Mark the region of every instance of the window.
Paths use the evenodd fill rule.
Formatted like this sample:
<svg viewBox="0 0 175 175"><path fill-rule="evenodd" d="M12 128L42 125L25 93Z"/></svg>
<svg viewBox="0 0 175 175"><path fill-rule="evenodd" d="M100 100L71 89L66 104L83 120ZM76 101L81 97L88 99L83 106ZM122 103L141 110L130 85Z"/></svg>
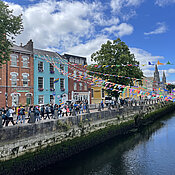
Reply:
<svg viewBox="0 0 175 175"><path fill-rule="evenodd" d="M28 67L28 63L29 57L26 56L22 56L23 62L23 67Z"/></svg>
<svg viewBox="0 0 175 175"><path fill-rule="evenodd" d="M105 92L103 88L101 91L101 95L103 99L105 96Z"/></svg>
<svg viewBox="0 0 175 175"><path fill-rule="evenodd" d="M50 63L50 73L54 74L52 73L54 73L54 68L53 64Z"/></svg>
<svg viewBox="0 0 175 175"><path fill-rule="evenodd" d="M18 56L13 54L11 56L11 65L13 66L17 66L17 60Z"/></svg>
<svg viewBox="0 0 175 175"><path fill-rule="evenodd" d="M74 63L74 58L72 57L70 57L70 62Z"/></svg>
<svg viewBox="0 0 175 175"><path fill-rule="evenodd" d="M74 70L74 77L76 77L76 70Z"/></svg>
<svg viewBox="0 0 175 175"><path fill-rule="evenodd" d="M54 90L54 78L50 78L50 90Z"/></svg>
<svg viewBox="0 0 175 175"><path fill-rule="evenodd" d="M80 59L79 58L75 58L75 63L78 64L80 63Z"/></svg>
<svg viewBox="0 0 175 175"><path fill-rule="evenodd" d="M43 95L39 95L38 98L38 104L44 104L44 96Z"/></svg>
<svg viewBox="0 0 175 175"><path fill-rule="evenodd" d="M43 72L44 70L44 65L42 61L39 61L38 64L38 70L39 72Z"/></svg>
<svg viewBox="0 0 175 175"><path fill-rule="evenodd" d="M84 84L84 90L88 91L87 90L87 84Z"/></svg>
<svg viewBox="0 0 175 175"><path fill-rule="evenodd" d="M74 90L77 90L77 84L78 83L74 82Z"/></svg>
<svg viewBox="0 0 175 175"><path fill-rule="evenodd" d="M85 62L84 59L80 59L80 64L84 65Z"/></svg>
<svg viewBox="0 0 175 175"><path fill-rule="evenodd" d="M13 86L17 86L17 75L19 74L15 73L11 73L11 78L12 76L11 81L12 81L11 84Z"/></svg>
<svg viewBox="0 0 175 175"><path fill-rule="evenodd" d="M26 99L27 106L28 105L32 104L31 103L31 94L27 94Z"/></svg>
<svg viewBox="0 0 175 175"><path fill-rule="evenodd" d="M91 97L94 98L94 91L95 90L91 89Z"/></svg>
<svg viewBox="0 0 175 175"><path fill-rule="evenodd" d="M62 64L60 64L60 69L61 73L64 73L64 65Z"/></svg>
<svg viewBox="0 0 175 175"><path fill-rule="evenodd" d="M82 90L83 88L83 87L82 83L79 83L79 90Z"/></svg>
<svg viewBox="0 0 175 175"><path fill-rule="evenodd" d="M28 80L29 82L28 78L29 74L24 73L23 75L22 73L23 78L22 82L23 80L23 87L28 87Z"/></svg>
<svg viewBox="0 0 175 175"><path fill-rule="evenodd" d="M65 89L64 80L62 77L60 80L60 88L63 92L65 90L64 87Z"/></svg>
<svg viewBox="0 0 175 175"><path fill-rule="evenodd" d="M54 104L54 96L52 95L50 95L50 104Z"/></svg>
<svg viewBox="0 0 175 175"><path fill-rule="evenodd" d="M43 85L43 79L44 81L43 77L38 77L38 88L39 90L43 90L44 86Z"/></svg>

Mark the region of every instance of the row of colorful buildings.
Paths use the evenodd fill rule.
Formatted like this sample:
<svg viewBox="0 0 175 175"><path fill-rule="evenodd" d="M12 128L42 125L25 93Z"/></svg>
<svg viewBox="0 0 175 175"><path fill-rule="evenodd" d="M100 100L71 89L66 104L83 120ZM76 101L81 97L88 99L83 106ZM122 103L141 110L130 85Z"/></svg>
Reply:
<svg viewBox="0 0 175 175"><path fill-rule="evenodd" d="M88 100L88 103L91 103L91 89L90 85L85 82L87 81L76 81L76 77L72 77L71 75L78 76L84 73L85 69L84 68L79 71L71 65L77 64L81 69L81 65L87 65L86 58L67 54L61 55L55 52L47 51L39 49L35 49L33 46L33 42L31 39L26 45L22 46L13 45L11 49L10 60L5 64L1 65L0 72L0 107L8 106L29 105L38 105L54 103L65 102L69 100L73 101L77 101Z"/></svg>

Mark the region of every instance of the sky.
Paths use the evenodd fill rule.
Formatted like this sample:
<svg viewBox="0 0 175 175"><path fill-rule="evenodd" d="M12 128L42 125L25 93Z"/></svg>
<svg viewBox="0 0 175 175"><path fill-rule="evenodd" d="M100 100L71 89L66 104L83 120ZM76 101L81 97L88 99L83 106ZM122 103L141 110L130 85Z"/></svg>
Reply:
<svg viewBox="0 0 175 175"><path fill-rule="evenodd" d="M166 65L158 66L160 76L161 78L164 70L167 77L167 82L175 84L175 23L175 0L71 0L67 1L63 0L6 0L15 15L23 14L23 20L24 30L21 35L16 37L16 43L19 44L21 43L26 44L31 39L33 40L35 48L55 51L61 54L67 53L86 57L88 64L92 63L90 58L91 54L100 49L102 44L107 42L107 40L116 40L118 37L127 44L129 48L141 65L147 65L145 66L141 66L145 76L152 77L154 72L154 66L148 66L148 61L155 64L158 60L162 63L167 63L168 61L174 65Z"/></svg>

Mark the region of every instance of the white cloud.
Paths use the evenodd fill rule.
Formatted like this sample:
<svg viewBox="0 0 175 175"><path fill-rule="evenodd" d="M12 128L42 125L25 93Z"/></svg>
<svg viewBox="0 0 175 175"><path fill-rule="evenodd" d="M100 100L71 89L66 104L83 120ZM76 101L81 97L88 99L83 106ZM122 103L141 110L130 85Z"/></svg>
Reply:
<svg viewBox="0 0 175 175"><path fill-rule="evenodd" d="M99 27L107 27L116 26L116 35L120 37L122 36L131 34L133 32L133 28L130 24L122 23L121 24L119 19L115 14L109 19L104 12L104 8L100 2L96 1L91 3L87 1L82 2L76 1L66 1L44 0L44 1L24 7L12 3L8 3L11 9L14 9L14 14L23 14L23 20L24 30L21 35L17 36L16 40L17 44L22 43L27 43L28 39L33 39L35 48L39 48L43 49L50 48L58 49L59 52L61 52L78 45L84 43L84 41L96 38L97 35L101 35L103 30L98 30Z"/></svg>
<svg viewBox="0 0 175 175"><path fill-rule="evenodd" d="M144 0L111 0L111 3L110 4L113 12L120 13L121 9L125 7L130 7L134 6L135 7L140 5L143 1Z"/></svg>
<svg viewBox="0 0 175 175"><path fill-rule="evenodd" d="M106 31L110 33L111 34L112 32L115 36L120 37L125 36L123 35L128 35L132 34L134 29L133 26L130 25L126 23L121 23L120 25L116 26L112 25L114 26L109 27L104 29L103 31Z"/></svg>
<svg viewBox="0 0 175 175"><path fill-rule="evenodd" d="M150 68L155 66L152 66L148 65L148 62L151 62L152 64L156 64L158 60L163 59L165 58L162 56L154 56L150 53L142 49L138 48L129 48L132 54L133 53L135 56L137 61L139 61L141 65L147 65L145 66L141 66L142 69L145 69Z"/></svg>
<svg viewBox="0 0 175 175"><path fill-rule="evenodd" d="M143 34L147 35L158 34L165 33L167 30L167 25L166 27L165 23L157 23L157 25L158 27L154 30L150 32L146 32Z"/></svg>
<svg viewBox="0 0 175 175"><path fill-rule="evenodd" d="M30 6L25 8L18 5L13 4L9 4L11 8L13 8L15 13L17 14L22 12L23 16L24 31L21 35L17 37L17 42L18 44L22 42L25 43L30 39L34 40L35 47L41 48L54 47L61 48L59 49L63 50L68 47L71 47L80 43L81 38L84 37L87 39L93 36L94 29L95 23L100 22L101 18L100 3L89 3L74 1L73 2L63 1L55 2L57 1L45 1ZM112 22L111 20L110 23L115 23L119 20L117 18ZM96 16L100 16L97 20Z"/></svg>
<svg viewBox="0 0 175 175"><path fill-rule="evenodd" d="M171 69L173 68L167 70L167 72L171 74L171 73L175 73L175 69Z"/></svg>
<svg viewBox="0 0 175 175"><path fill-rule="evenodd" d="M168 5L172 3L175 3L175 0L156 0L155 3L157 5L161 7Z"/></svg>
<svg viewBox="0 0 175 175"><path fill-rule="evenodd" d="M81 44L77 46L70 48L67 50L66 49L66 53L74 54L77 55L82 56L87 58L87 63L90 64L95 63L91 61L91 54L95 52L100 49L102 44L107 42L107 40L108 40L106 36L99 36L95 39L91 40L85 44Z"/></svg>

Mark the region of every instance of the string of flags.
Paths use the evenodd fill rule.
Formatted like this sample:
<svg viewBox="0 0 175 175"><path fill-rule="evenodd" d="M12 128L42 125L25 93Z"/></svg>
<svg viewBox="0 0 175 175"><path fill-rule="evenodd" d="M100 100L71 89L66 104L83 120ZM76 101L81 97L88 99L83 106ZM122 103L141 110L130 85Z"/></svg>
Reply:
<svg viewBox="0 0 175 175"><path fill-rule="evenodd" d="M107 81L97 77L88 75L84 76L84 72L82 75L76 75L75 77L75 74L69 73L62 70L58 67L56 65L53 58L52 58L49 60L48 58L44 58L47 62L51 63L56 69L64 75L75 80L80 81L85 80L91 85L98 86L102 86L104 90L105 89L108 90L121 92L124 93L129 87L129 90L130 94L135 95L144 96L152 94L152 98L159 95L160 96L158 97L163 98L163 94L162 96L161 91L158 95L154 94L156 90L157 92L158 90L159 89L153 89L154 91L150 92L146 92L147 88L143 87L137 87L138 86L131 87L124 85L114 83L110 82ZM68 64L72 69L77 70L76 66L74 65L75 66L70 65L64 61L61 62L64 64ZM168 92L168 90L163 88L164 89L159 90L162 91ZM58 78L53 82L55 83L59 81L59 78ZM169 95L174 95L170 93ZM171 91L174 92L175 92L175 91ZM170 97L166 98L167 99ZM94 73L96 73L95 71ZM108 75L110 75L109 73ZM128 78L130 78L129 76ZM139 88L139 90L137 89ZM174 100L174 97L173 98Z"/></svg>

